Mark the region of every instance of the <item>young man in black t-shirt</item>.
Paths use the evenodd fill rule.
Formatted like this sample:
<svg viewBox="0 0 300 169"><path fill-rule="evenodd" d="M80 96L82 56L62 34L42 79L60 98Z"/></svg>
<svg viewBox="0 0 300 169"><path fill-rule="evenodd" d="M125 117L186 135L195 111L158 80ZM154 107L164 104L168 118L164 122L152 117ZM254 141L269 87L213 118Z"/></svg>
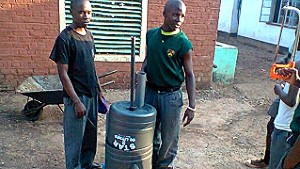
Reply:
<svg viewBox="0 0 300 169"><path fill-rule="evenodd" d="M89 1L85 0L74 0L71 4L71 13L73 17L73 23L61 32L57 38L52 51L50 58L57 63L58 73L63 86L64 98L64 123L63 127L64 131L64 137L66 169L81 169L100 168L100 166L93 162L95 157L97 144L97 107L98 99L101 94L96 74L94 61L95 53L95 47L92 33L85 28L91 19L91 5Z"/></svg>

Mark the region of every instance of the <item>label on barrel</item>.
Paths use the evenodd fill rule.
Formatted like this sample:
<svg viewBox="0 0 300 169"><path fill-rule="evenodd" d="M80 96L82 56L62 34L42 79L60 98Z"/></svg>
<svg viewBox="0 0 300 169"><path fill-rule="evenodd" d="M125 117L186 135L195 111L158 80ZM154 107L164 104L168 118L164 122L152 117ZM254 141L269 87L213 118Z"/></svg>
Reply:
<svg viewBox="0 0 300 169"><path fill-rule="evenodd" d="M120 150L128 151L133 150L136 148L135 141L136 143L136 139L134 137L130 136L123 135L119 134L115 134L117 135L114 135L114 141L113 143L114 147Z"/></svg>

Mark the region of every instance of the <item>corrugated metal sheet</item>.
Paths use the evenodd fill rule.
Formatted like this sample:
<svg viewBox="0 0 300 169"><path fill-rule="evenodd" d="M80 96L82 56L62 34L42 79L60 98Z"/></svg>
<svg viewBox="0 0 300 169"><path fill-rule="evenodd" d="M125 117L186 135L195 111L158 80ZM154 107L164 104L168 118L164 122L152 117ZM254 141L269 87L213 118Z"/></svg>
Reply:
<svg viewBox="0 0 300 169"><path fill-rule="evenodd" d="M92 7L92 20L88 27L92 32L94 36L96 48L98 54L109 54L126 55L130 54L131 50L131 36L136 36L136 41L137 47L136 54L139 54L140 41L142 28L142 0L126 0L122 1L108 0L90 0ZM65 8L66 24L68 25L72 23L72 17L70 13L70 0L65 0Z"/></svg>

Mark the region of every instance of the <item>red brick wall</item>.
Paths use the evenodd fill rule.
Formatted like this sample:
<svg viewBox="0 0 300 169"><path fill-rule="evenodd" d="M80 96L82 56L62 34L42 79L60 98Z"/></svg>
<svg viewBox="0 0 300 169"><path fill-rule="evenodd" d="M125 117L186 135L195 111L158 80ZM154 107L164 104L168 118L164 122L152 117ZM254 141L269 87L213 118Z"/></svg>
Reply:
<svg viewBox="0 0 300 169"><path fill-rule="evenodd" d="M51 47L56 35L59 31L58 10L58 5L57 0L1 0L0 3L0 74L0 87L10 89L19 85L26 77L34 75L43 75L51 73L51 69L53 69L54 64L51 63L48 58Z"/></svg>
<svg viewBox="0 0 300 169"><path fill-rule="evenodd" d="M59 32L59 17L58 0L1 0L0 3L0 37L0 88L7 88L12 89L18 86L26 78L33 75L44 75L56 73L56 67L54 63L48 59L52 47L55 39ZM187 10L186 18L183 29L194 45L193 61L195 74L198 88L206 88L210 86L212 65L216 37L218 16L219 12L220 0L186 0ZM117 69L119 72L112 76L100 80L104 82L113 78L117 84L110 86L116 88L128 88L130 80L130 63L112 63L96 62L98 74L112 70ZM148 9L148 28L157 27L163 22L162 10L166 0L159 1L153 0L149 0ZM140 68L140 63L136 63L136 69Z"/></svg>

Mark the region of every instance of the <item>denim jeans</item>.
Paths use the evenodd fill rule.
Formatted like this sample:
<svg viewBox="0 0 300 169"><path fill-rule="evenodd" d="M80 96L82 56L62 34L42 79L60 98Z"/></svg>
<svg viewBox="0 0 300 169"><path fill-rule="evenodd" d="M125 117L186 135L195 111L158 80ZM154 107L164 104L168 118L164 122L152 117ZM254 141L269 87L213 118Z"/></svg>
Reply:
<svg viewBox="0 0 300 169"><path fill-rule="evenodd" d="M84 95L79 97L82 102L86 108L86 115L81 118L77 118L75 113L73 101L69 98L64 97L64 122L63 126L64 132L64 141L65 151L66 169L85 169L90 168L93 162L96 153L97 139L97 96L90 98Z"/></svg>
<svg viewBox="0 0 300 169"><path fill-rule="evenodd" d="M149 104L156 108L157 112L157 115L155 127L153 143L153 157L152 161L153 165L153 168L158 169L168 167L173 167L173 162L177 154L178 149L179 139L181 120L181 112L183 103L182 94L182 90L180 89L176 91L172 92L157 92L147 87L146 90L145 103Z"/></svg>
<svg viewBox="0 0 300 169"><path fill-rule="evenodd" d="M272 134L271 142L270 159L269 165L269 169L276 169L277 165L279 164L281 159L289 148L290 147L288 143L286 141L291 134L292 133L284 130L280 130L276 128L274 128L274 130Z"/></svg>

